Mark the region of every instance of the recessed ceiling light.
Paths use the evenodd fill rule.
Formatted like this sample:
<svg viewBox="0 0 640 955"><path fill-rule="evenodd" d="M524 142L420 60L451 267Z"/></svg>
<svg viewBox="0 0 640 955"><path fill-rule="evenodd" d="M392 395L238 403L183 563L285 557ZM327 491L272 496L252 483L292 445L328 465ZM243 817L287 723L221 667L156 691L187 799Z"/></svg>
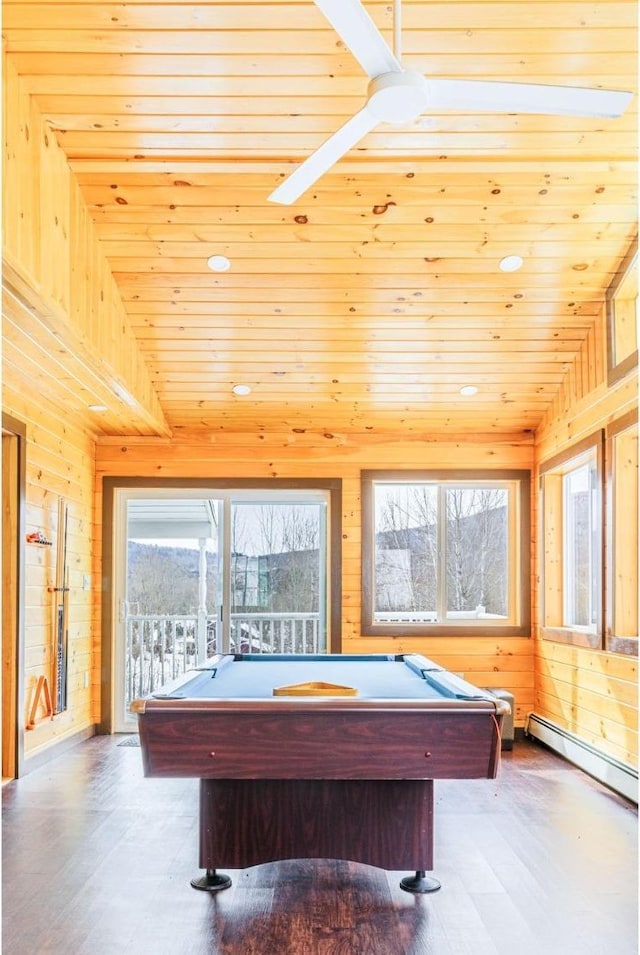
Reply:
<svg viewBox="0 0 640 955"><path fill-rule="evenodd" d="M235 384L232 389L233 393L238 396L245 396L251 394L251 387L245 384Z"/></svg>
<svg viewBox="0 0 640 955"><path fill-rule="evenodd" d="M88 410L93 412L100 413L106 412L109 408L105 405L97 404L92 404L88 406Z"/></svg>
<svg viewBox="0 0 640 955"><path fill-rule="evenodd" d="M460 388L460 394L464 396L472 396L478 393L478 387L471 385L467 385Z"/></svg>
<svg viewBox="0 0 640 955"><path fill-rule="evenodd" d="M223 255L213 255L207 259L207 266L213 271L223 272L230 269L231 263L227 257Z"/></svg>
<svg viewBox="0 0 640 955"><path fill-rule="evenodd" d="M519 270L523 264L523 259L518 255L508 255L500 260L499 267L503 272L513 272Z"/></svg>

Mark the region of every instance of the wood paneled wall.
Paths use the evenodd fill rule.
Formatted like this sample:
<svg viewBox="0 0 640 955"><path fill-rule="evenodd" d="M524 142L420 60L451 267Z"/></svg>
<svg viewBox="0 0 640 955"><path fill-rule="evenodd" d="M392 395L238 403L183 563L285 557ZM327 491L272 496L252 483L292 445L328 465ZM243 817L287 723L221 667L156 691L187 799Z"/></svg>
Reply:
<svg viewBox="0 0 640 955"><path fill-rule="evenodd" d="M507 688L515 695L518 723L522 724L533 703L533 641L527 638L492 637L428 638L362 638L360 629L361 545L360 471L364 469L404 466L408 468L532 468L534 443L489 440L473 442L468 440L431 441L426 433L413 441L378 435L303 434L227 433L188 439L163 440L101 438L96 448L97 516L100 512L101 478L107 476L222 478L298 478L333 477L342 479L342 635L344 652L420 652L482 686ZM95 536L100 537L101 529L97 523Z"/></svg>
<svg viewBox="0 0 640 955"><path fill-rule="evenodd" d="M535 693L533 710L553 723L573 733L602 751L628 764L637 765L638 749L638 662L636 658L542 640L537 624L535 630ZM613 388L607 388L606 379L603 315L599 330L595 334L595 341L586 341L536 436L536 462L542 462L638 406L638 375L633 373Z"/></svg>
<svg viewBox="0 0 640 955"><path fill-rule="evenodd" d="M61 496L68 504L69 627L67 711L52 719L38 720L34 729L24 733L24 755L28 758L51 744L92 728L99 705L99 677L93 666L92 599L97 578L92 575L93 530L94 442L95 419L86 406L93 401L116 402L133 433L167 433L166 423L132 333L126 324L124 309L79 191L64 154L11 65L6 63L4 80L3 253L3 298L2 409L26 426L26 533L40 531L52 546L25 543L24 617L25 630L24 707L21 722L27 723L38 676L46 676L51 685L54 629L53 609L58 505ZM131 401L114 398L114 387L125 384Z"/></svg>
<svg viewBox="0 0 640 955"><path fill-rule="evenodd" d="M49 406L32 393L17 392L5 383L2 395L3 409L26 426L26 534L39 531L51 542L51 546L22 542L25 549L24 612L24 712L21 716L26 724L34 699L36 684L40 676L45 676L52 689L55 628L54 607L55 566L59 499L64 498L69 507L67 542L69 577L69 605L67 710L53 718L43 718L44 708L38 707L36 728L24 733L24 756L28 758L53 743L90 729L95 724L100 680L93 668L92 645L92 599L97 580L91 576L93 512L94 442L88 433L64 421L64 409Z"/></svg>

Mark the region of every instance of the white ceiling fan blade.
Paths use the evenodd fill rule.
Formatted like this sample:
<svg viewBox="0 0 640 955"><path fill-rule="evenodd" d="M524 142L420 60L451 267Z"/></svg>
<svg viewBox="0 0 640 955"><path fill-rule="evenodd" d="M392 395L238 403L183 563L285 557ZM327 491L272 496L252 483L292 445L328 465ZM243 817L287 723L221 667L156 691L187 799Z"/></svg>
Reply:
<svg viewBox="0 0 640 955"><path fill-rule="evenodd" d="M342 126L313 153L295 169L293 173L267 198L271 201L287 205L294 202L365 135L380 122L365 106Z"/></svg>
<svg viewBox="0 0 640 955"><path fill-rule="evenodd" d="M468 111L530 113L615 118L623 113L632 96L632 92L549 85L477 81L473 80L441 79L427 78L429 107Z"/></svg>
<svg viewBox="0 0 640 955"><path fill-rule="evenodd" d="M373 21L359 0L314 0L317 6L370 77L374 77L384 73L402 70L402 66L381 35Z"/></svg>

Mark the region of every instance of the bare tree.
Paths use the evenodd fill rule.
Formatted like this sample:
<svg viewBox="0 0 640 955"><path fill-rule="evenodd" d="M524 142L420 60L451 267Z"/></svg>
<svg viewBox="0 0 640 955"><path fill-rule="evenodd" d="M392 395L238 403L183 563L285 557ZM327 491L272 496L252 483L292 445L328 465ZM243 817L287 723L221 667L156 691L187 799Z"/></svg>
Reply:
<svg viewBox="0 0 640 955"><path fill-rule="evenodd" d="M437 532L437 490L434 485L425 484L385 488L376 517L376 597L378 610L435 611L438 549Z"/></svg>
<svg viewBox="0 0 640 955"><path fill-rule="evenodd" d="M243 505L233 507L234 532L233 537L235 597L236 606L246 611L270 610L276 612L317 610L319 603L319 555L320 526L317 505L296 504Z"/></svg>
<svg viewBox="0 0 640 955"><path fill-rule="evenodd" d="M129 541L127 591L127 599L130 605L135 605L140 614L159 614L194 613L198 606L197 551L149 544L142 545Z"/></svg>
<svg viewBox="0 0 640 955"><path fill-rule="evenodd" d="M483 605L494 613L506 614L506 595L504 582L506 578L506 514L507 492L500 488L449 488L446 493L447 507L447 545L448 611L472 610Z"/></svg>
<svg viewBox="0 0 640 955"><path fill-rule="evenodd" d="M282 549L290 557L280 571L277 589L278 602L283 604L283 610L288 608L294 611L316 611L319 606L319 529L318 510L316 506L296 505L282 510Z"/></svg>

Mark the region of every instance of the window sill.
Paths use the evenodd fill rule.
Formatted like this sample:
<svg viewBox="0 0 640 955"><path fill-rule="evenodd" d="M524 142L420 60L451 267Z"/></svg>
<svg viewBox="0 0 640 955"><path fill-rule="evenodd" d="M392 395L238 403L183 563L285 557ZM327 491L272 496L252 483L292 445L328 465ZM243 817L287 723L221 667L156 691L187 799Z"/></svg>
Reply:
<svg viewBox="0 0 640 955"><path fill-rule="evenodd" d="M639 638L636 636L628 636L624 637L615 635L608 635L606 642L606 650L609 652L634 657L638 657Z"/></svg>
<svg viewBox="0 0 640 955"><path fill-rule="evenodd" d="M541 632L542 638L554 642L568 644L597 650L602 649L602 637L600 633L583 629L564 627L542 627Z"/></svg>
<svg viewBox="0 0 640 955"><path fill-rule="evenodd" d="M416 624L362 623L361 630L362 636L368 636L388 638L403 637L483 637L487 638L506 637L531 637L531 630L529 625L496 625L494 621L480 622L469 620L465 624L446 625L441 623L427 624Z"/></svg>

